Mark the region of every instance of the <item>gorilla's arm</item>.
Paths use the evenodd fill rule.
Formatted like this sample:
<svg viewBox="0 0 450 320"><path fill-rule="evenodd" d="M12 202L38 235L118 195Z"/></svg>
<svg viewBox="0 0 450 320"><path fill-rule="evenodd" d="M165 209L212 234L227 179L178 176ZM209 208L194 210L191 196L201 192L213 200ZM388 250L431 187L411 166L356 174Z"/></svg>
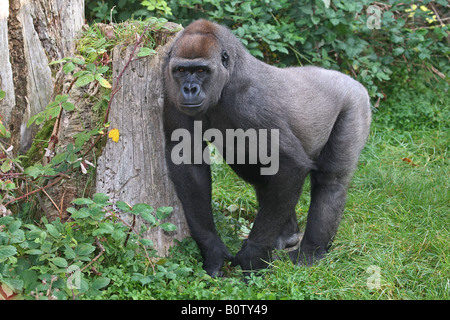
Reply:
<svg viewBox="0 0 450 320"><path fill-rule="evenodd" d="M218 235L215 226L213 219L211 203L211 176L210 167L207 163L197 164L175 164L171 161L167 161L170 177L174 184L178 196L182 204L191 235L197 243L204 258L203 267L209 275L214 276L218 273L225 259L232 261L234 258L228 250ZM171 140L170 133L179 128L185 128L193 131L192 124L186 116L167 106L165 110L166 146L166 159L171 159L172 150L178 143ZM202 150L208 150L206 144L203 140Z"/></svg>

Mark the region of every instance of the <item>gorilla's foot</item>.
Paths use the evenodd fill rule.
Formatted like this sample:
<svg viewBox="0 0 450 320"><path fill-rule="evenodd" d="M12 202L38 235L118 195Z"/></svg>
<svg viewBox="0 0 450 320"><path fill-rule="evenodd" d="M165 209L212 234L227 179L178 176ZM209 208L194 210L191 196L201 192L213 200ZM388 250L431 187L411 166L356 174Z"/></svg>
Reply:
<svg viewBox="0 0 450 320"><path fill-rule="evenodd" d="M316 262L324 258L327 251L323 249L319 248L312 250L305 251L300 247L296 249L289 252L289 256L292 262L300 266L311 266Z"/></svg>
<svg viewBox="0 0 450 320"><path fill-rule="evenodd" d="M245 240L241 249L237 254L232 264L234 266L240 265L244 272L248 271L264 269L268 267L268 264L271 260L271 248L266 248L247 239Z"/></svg>

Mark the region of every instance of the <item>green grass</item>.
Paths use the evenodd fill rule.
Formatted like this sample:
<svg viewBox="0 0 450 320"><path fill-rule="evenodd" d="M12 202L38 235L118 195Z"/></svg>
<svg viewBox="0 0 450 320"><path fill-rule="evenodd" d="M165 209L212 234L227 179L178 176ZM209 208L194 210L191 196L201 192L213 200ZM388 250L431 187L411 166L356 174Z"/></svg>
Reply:
<svg viewBox="0 0 450 320"><path fill-rule="evenodd" d="M272 268L262 277L254 277L245 285L238 270L225 267L225 278L212 279L203 274L197 262L201 258L192 240L185 240L181 246L174 249L175 254L172 261L189 261L194 274L188 279L177 279L178 291L172 298L213 299L450 299L450 230L448 184L449 179L447 150L449 143L449 132L436 130L408 133L378 130L374 128L361 157L361 162L350 187L346 209L337 235L328 257L312 268L294 266L288 261L275 261ZM244 217L251 221L257 206L252 187L242 182L226 165L214 166L214 187L213 191L215 214L219 231L227 244L234 253L239 249L240 243L237 234L241 231ZM300 225L304 227L308 205L309 190L308 183L297 208ZM230 213L228 208L233 204L241 209ZM373 280L378 276L379 286L369 287ZM374 266L378 267L379 273L375 274L369 270Z"/></svg>
<svg viewBox="0 0 450 320"><path fill-rule="evenodd" d="M143 284L133 279L133 271L126 267L102 265L97 269L111 279L111 285L102 292L102 298L111 299L350 299L374 300L383 299L450 299L450 215L448 147L450 143L450 132L445 121L429 126L422 120L406 131L398 121L389 128L384 121L377 121L393 110L387 108L374 115L375 120L366 146L361 155L360 162L349 189L347 203L340 226L332 247L326 258L310 268L296 266L286 259L274 261L272 267L261 276L253 275L247 282L243 281L242 272L228 263L223 268L224 276L212 279L201 268L201 257L197 246L190 237L171 249L171 257L161 260L151 281ZM237 253L245 236L250 228L258 207L253 188L236 176L226 164L212 166L213 180L213 209L218 231L227 246L233 254ZM310 181L306 180L303 194L296 208L300 228L304 230L309 204ZM448 102L443 102L438 109L448 114ZM391 117L402 118L401 112ZM416 99L408 103L421 103Z"/></svg>
<svg viewBox="0 0 450 320"><path fill-rule="evenodd" d="M253 276L245 283L239 268L231 268L228 263L223 267L224 277L211 278L201 269L201 257L195 242L190 238L185 239L181 244L172 248L172 256L157 266L157 271L151 282L143 284L133 280L132 272L123 270L116 266L105 266L98 270L112 279L111 284L103 293L102 298L113 299L321 299L412 299L450 299L450 243L448 148L450 138L447 130L440 131L436 129L412 133L378 129L374 126L349 190L348 201L338 233L328 256L313 267L297 267L281 256L263 276ZM218 230L225 243L234 254L239 250L242 236L250 226L257 209L253 188L238 178L227 165L214 165L213 170L213 207ZM309 202L309 183L306 184L304 193L297 207L297 213L300 226L304 228ZM235 206L239 210L230 210L230 206Z"/></svg>

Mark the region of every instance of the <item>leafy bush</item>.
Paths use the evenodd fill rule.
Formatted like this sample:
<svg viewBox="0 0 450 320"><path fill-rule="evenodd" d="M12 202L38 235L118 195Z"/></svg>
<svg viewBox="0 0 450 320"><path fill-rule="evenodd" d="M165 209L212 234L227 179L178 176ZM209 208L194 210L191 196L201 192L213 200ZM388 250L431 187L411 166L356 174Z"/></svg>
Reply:
<svg viewBox="0 0 450 320"><path fill-rule="evenodd" d="M389 87L396 84L391 81L393 74L407 72L414 74L418 69L423 68L441 75L449 72L448 55L450 51L447 41L448 28L439 17L439 12L445 12L448 2L444 0L405 1L393 0L383 3L369 0L355 1L333 0L304 0L300 1L280 0L248 1L192 0L168 0L167 4L172 11L164 13L165 17L185 26L196 19L206 18L228 26L241 40L253 55L268 62L282 66L312 64L340 70L353 76L364 84L372 97L384 98ZM139 10L136 1L132 1L132 5L122 8L119 20L126 16L149 17L144 7L155 9L155 5L149 6L145 0ZM97 13L103 7L104 14L96 18L109 19L106 8L112 8L117 2L111 1L90 1L87 8ZM161 6L165 6L166 1L157 1Z"/></svg>
<svg viewBox="0 0 450 320"><path fill-rule="evenodd" d="M185 25L197 18L208 18L226 25L239 37L253 55L282 66L301 64L316 64L327 68L338 69L353 76L365 84L372 96L383 97L382 91L395 71L406 64L412 67L417 63L430 68L433 64L437 69L448 71L448 59L449 47L445 42L449 27L441 25L430 7L444 8L447 4L446 0L431 4L430 0L421 2L419 6L415 5L416 1L400 1L392 0L385 4L378 3L372 6L372 0L354 1L335 0L331 2L320 0L311 1L267 0L263 1L173 0L169 2L176 21Z"/></svg>
<svg viewBox="0 0 450 320"><path fill-rule="evenodd" d="M44 217L39 225L27 223L13 216L0 217L0 282L17 292L23 292L23 297L41 299L96 298L103 294L99 291L111 284L111 278L101 274L98 270L103 262L107 262L108 268L125 265L134 272L134 278L143 281L148 273L158 275L156 269L160 270L159 275L170 277L171 269L166 270L163 263L156 265L157 259L150 240L139 237L143 232L149 229L159 227L167 231L174 231L176 227L171 223L161 223L173 210L169 207L162 207L155 210L147 204L137 204L132 207L123 202L117 201L115 210L110 209L112 205L105 194L97 193L91 198L78 198L72 202L75 206L67 209L71 214L71 219L63 224L59 218L51 222ZM129 213L135 217L139 215L147 223L141 225L140 230L136 230L120 218L119 213Z"/></svg>

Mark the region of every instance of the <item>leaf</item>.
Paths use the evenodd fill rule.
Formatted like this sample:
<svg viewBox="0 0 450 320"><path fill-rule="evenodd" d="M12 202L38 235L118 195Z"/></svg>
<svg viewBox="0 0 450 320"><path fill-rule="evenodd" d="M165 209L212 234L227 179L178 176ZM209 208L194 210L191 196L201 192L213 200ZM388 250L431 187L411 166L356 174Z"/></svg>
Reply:
<svg viewBox="0 0 450 320"><path fill-rule="evenodd" d="M32 255L39 255L45 253L41 250L37 249L32 249L25 251L25 254Z"/></svg>
<svg viewBox="0 0 450 320"><path fill-rule="evenodd" d="M32 166L25 169L24 172L25 174L34 178L35 179L44 172L43 167L41 164L37 164L37 165Z"/></svg>
<svg viewBox="0 0 450 320"><path fill-rule="evenodd" d="M72 212L71 211L72 215L71 217L74 219L79 219L86 218L90 216L90 212L86 207L85 209L84 207L79 210ZM70 208L66 210L69 211Z"/></svg>
<svg viewBox="0 0 450 320"><path fill-rule="evenodd" d="M138 54L139 57L143 57L151 55L156 54L156 51L152 49L146 47L142 47L140 50L140 52Z"/></svg>
<svg viewBox="0 0 450 320"><path fill-rule="evenodd" d="M116 207L122 211L124 212L128 212L133 208L130 206L126 203L122 201L117 201L116 203Z"/></svg>
<svg viewBox="0 0 450 320"><path fill-rule="evenodd" d="M93 201L98 204L106 204L109 199L109 196L103 193L97 193L93 195Z"/></svg>
<svg viewBox="0 0 450 320"><path fill-rule="evenodd" d="M50 224L46 224L45 226L47 230L50 235L56 238L59 238L60 237L60 233L54 225Z"/></svg>
<svg viewBox="0 0 450 320"><path fill-rule="evenodd" d="M119 140L119 130L117 129L111 129L108 135L108 137L112 139L112 141L116 142L116 144Z"/></svg>
<svg viewBox="0 0 450 320"><path fill-rule="evenodd" d="M81 87L86 85L95 80L94 74L90 73L84 75L80 77L79 77L75 83L76 87Z"/></svg>
<svg viewBox="0 0 450 320"><path fill-rule="evenodd" d="M9 171L11 168L11 163L13 163L9 160L5 160L7 161L4 161L0 169L1 171L5 173Z"/></svg>
<svg viewBox="0 0 450 320"><path fill-rule="evenodd" d="M51 161L52 164L56 165L61 163L66 160L67 155L66 152L61 152L63 153L60 153L56 155L55 156Z"/></svg>
<svg viewBox="0 0 450 320"><path fill-rule="evenodd" d="M98 278L97 278L91 283L91 287L98 290L103 288L107 286L110 282L110 278L104 277L100 277Z"/></svg>
<svg viewBox="0 0 450 320"><path fill-rule="evenodd" d="M139 204L134 205L132 209L132 213L137 215L139 214L148 213L152 213L154 210L155 209L151 206L147 204L143 203L139 203Z"/></svg>
<svg viewBox="0 0 450 320"><path fill-rule="evenodd" d="M70 97L67 95L57 95L55 98L55 102L49 104L47 107L53 106L64 102L68 100L67 99Z"/></svg>
<svg viewBox="0 0 450 320"><path fill-rule="evenodd" d="M63 71L66 75L67 74L73 71L75 68L76 67L74 63L73 62L70 62L66 63L63 67Z"/></svg>
<svg viewBox="0 0 450 320"><path fill-rule="evenodd" d="M166 218L172 213L173 209L172 207L159 207L157 210L156 214L157 218L161 220Z"/></svg>
<svg viewBox="0 0 450 320"><path fill-rule="evenodd" d="M72 103L68 102L64 102L63 104L62 102L62 108L67 111L71 111L75 109L74 105Z"/></svg>
<svg viewBox="0 0 450 320"><path fill-rule="evenodd" d="M102 87L109 88L111 88L112 87L110 83L99 74L97 74L96 73L95 78L99 83Z"/></svg>
<svg viewBox="0 0 450 320"><path fill-rule="evenodd" d="M112 238L117 241L122 239L124 238L126 234L121 230L115 230L112 234Z"/></svg>
<svg viewBox="0 0 450 320"><path fill-rule="evenodd" d="M0 262L1 262L5 261L8 257L13 256L16 254L17 254L17 250L14 246L8 245L1 245L0 248Z"/></svg>
<svg viewBox="0 0 450 320"><path fill-rule="evenodd" d="M77 198L72 201L73 204L78 205L89 205L94 203L94 201L88 198Z"/></svg>
<svg viewBox="0 0 450 320"><path fill-rule="evenodd" d="M88 243L81 243L74 250L77 255L88 255L94 251L95 251L95 247L92 245Z"/></svg>
<svg viewBox="0 0 450 320"><path fill-rule="evenodd" d="M12 289L16 291L21 291L23 288L23 282L22 280L12 279L2 279L2 282Z"/></svg>
<svg viewBox="0 0 450 320"><path fill-rule="evenodd" d="M398 56L404 53L405 49L404 51L404 48L400 47L398 47L393 50L393 54L396 56Z"/></svg>
<svg viewBox="0 0 450 320"><path fill-rule="evenodd" d="M153 246L154 244L152 240L143 238L141 239L139 239L139 241L142 245L147 246Z"/></svg>
<svg viewBox="0 0 450 320"><path fill-rule="evenodd" d="M82 65L85 64L85 60L76 57L72 59L72 61L73 63Z"/></svg>
<svg viewBox="0 0 450 320"><path fill-rule="evenodd" d="M145 212L141 214L141 217L148 222L152 224L155 224L156 223L156 219L152 214Z"/></svg>
<svg viewBox="0 0 450 320"><path fill-rule="evenodd" d="M0 99L1 101L4 97L5 99L6 94L7 93L1 90L0 91Z"/></svg>
<svg viewBox="0 0 450 320"><path fill-rule="evenodd" d="M111 223L109 222L99 223L99 228L95 230L92 234L95 236L105 234L111 234L114 230L114 225Z"/></svg>
<svg viewBox="0 0 450 320"><path fill-rule="evenodd" d="M170 223L164 223L160 225L161 228L166 231L170 231L169 232L177 230L177 228L174 224Z"/></svg>
<svg viewBox="0 0 450 320"><path fill-rule="evenodd" d="M61 268L66 268L68 265L68 261L67 263L66 259L59 257L55 258L50 261L57 266Z"/></svg>

